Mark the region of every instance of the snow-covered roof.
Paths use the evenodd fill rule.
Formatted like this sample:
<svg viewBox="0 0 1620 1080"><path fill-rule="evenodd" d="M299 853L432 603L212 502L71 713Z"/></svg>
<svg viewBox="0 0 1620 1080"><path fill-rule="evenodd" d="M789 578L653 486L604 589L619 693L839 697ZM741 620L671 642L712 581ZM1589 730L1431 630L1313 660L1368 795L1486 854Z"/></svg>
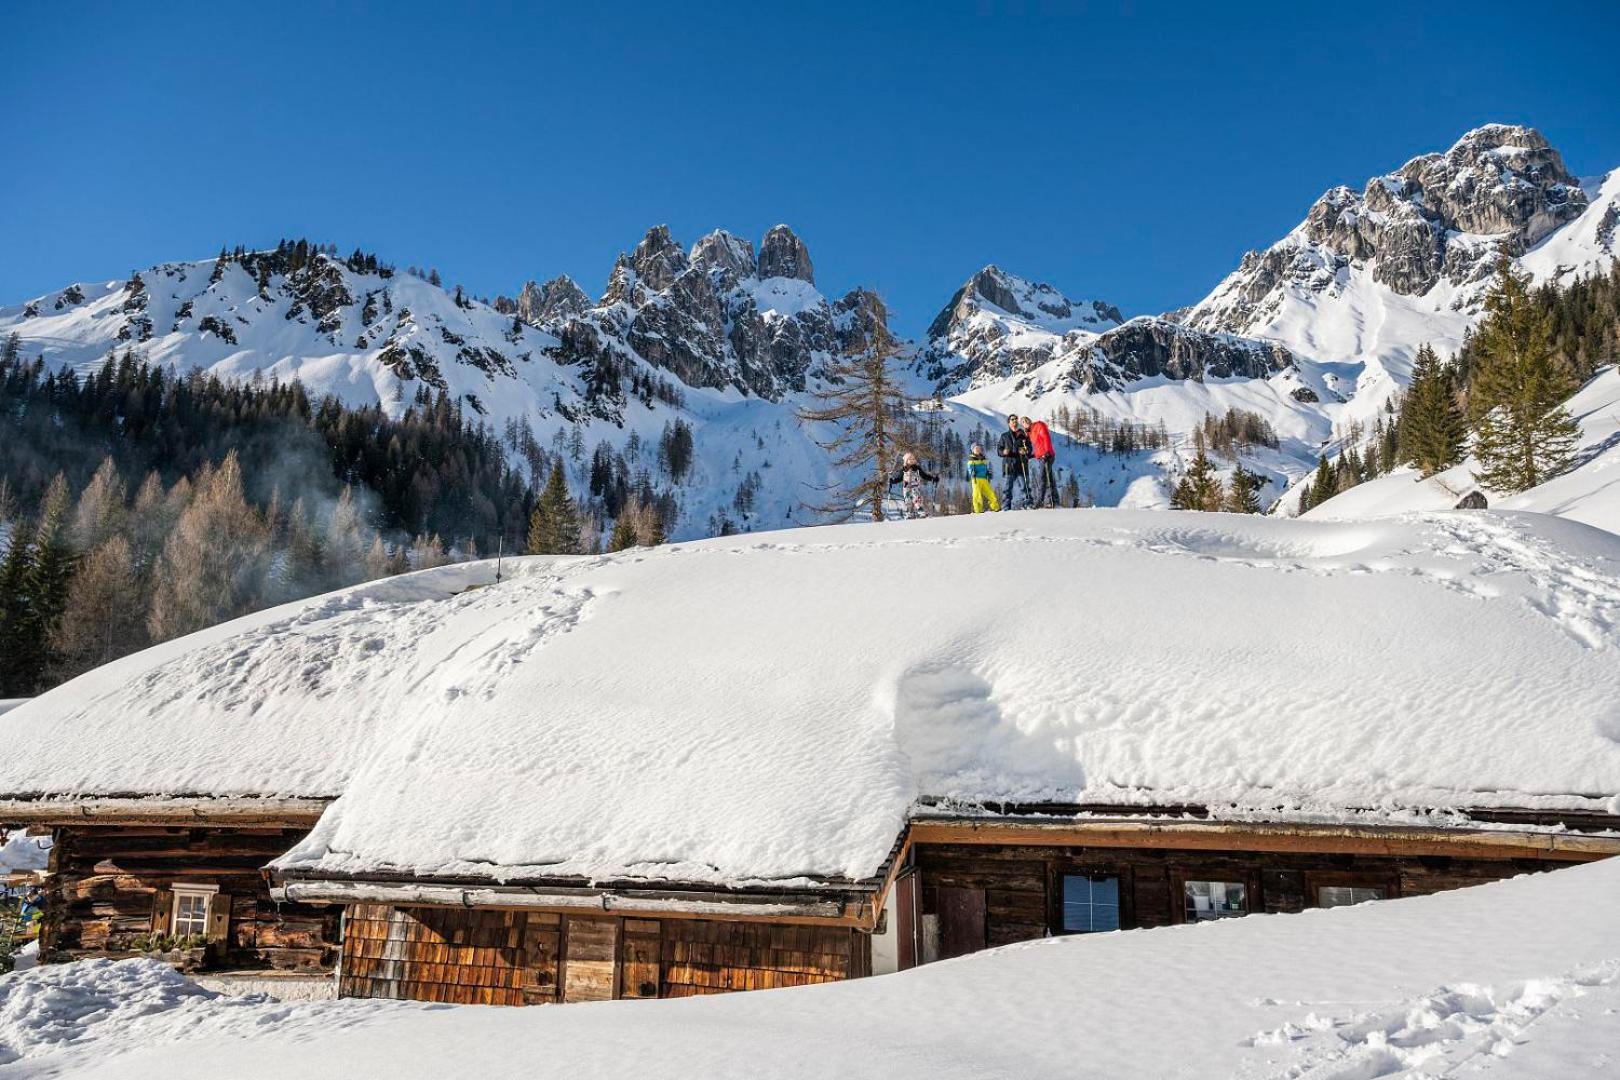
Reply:
<svg viewBox="0 0 1620 1080"><path fill-rule="evenodd" d="M1129 511L1049 511L759 534L598 557L508 561L507 581L450 594L491 566L459 567L460 581L425 575L362 587L168 648L166 663L134 658L123 670L78 681L0 719L35 731L36 753L0 765L0 791L157 789L342 795L281 868L312 876L386 871L499 880L657 880L724 885L867 879L881 868L917 799L1033 801L1132 806L1203 804L1283 816L1499 806L1620 811L1620 538L1539 515L1458 513L1356 524Z"/></svg>
<svg viewBox="0 0 1620 1080"><path fill-rule="evenodd" d="M411 650L409 658L377 650L386 639L403 649L421 627L442 617L436 605L491 574L480 564L458 564L371 583L257 613L119 659L0 714L0 741L16 751L0 755L0 799L131 795L316 798L339 795L361 754L369 751L388 712L382 701L408 702L415 664L432 666L441 658L429 648ZM380 697L368 702L352 701L346 690L359 684Z"/></svg>

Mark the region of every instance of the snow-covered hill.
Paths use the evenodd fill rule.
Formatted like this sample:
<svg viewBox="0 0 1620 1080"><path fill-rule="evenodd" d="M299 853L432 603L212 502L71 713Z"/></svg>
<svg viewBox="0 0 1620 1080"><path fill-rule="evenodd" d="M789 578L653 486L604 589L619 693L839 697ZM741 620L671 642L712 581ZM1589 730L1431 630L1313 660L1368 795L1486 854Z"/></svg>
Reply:
<svg viewBox="0 0 1620 1080"><path fill-rule="evenodd" d="M1474 458L1427 478L1406 467L1350 489L1312 508L1305 517L1329 520L1381 517L1410 512L1449 509L1470 492L1480 489L1493 507L1557 515L1620 534L1620 368L1611 368L1597 374L1566 405L1582 430L1574 468L1526 492L1504 496L1481 486L1474 478L1480 466Z"/></svg>
<svg viewBox="0 0 1620 1080"><path fill-rule="evenodd" d="M569 456L575 489L588 488L590 456L603 443L630 469L658 476L657 439L677 419L695 431L691 471L667 479L681 508L675 536L804 523L803 501L831 482L826 456L793 416L835 356L865 347L888 316L878 296L859 288L833 300L817 290L809 249L786 225L772 228L758 245L720 230L685 248L659 226L616 261L599 300L563 276L488 305L367 260L316 254L296 264L283 252L156 266L120 281L75 285L0 311L0 335L17 332L26 355L86 371L126 346L177 370L201 368L234 378L299 378L314 391L401 412L422 394L449 393L511 440ZM943 400L935 419L961 436L1002 430L1006 412L1047 417L1061 407L1088 410L1109 421L1166 428L1170 446L1122 453L1069 445L1059 459L1085 499L1100 504L1162 508L1190 455L1190 433L1209 414L1236 408L1259 414L1277 431L1278 446L1245 449L1242 464L1269 479L1262 498L1278 497L1358 425L1367 425L1405 384L1419 344L1451 352L1475 322L1495 257L1504 253L1538 281L1564 281L1613 263L1620 224L1620 170L1582 184L1532 129L1490 124L1365 185L1326 192L1299 226L1264 252L1252 253L1198 305L1161 317L1130 318L1103 300L1080 301L990 265L969 277L908 352L913 391Z"/></svg>

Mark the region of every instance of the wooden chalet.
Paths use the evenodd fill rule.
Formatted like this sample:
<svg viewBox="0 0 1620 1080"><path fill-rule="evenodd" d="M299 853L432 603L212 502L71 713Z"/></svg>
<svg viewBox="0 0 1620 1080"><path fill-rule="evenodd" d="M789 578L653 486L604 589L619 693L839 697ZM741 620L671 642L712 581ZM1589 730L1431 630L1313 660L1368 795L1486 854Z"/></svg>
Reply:
<svg viewBox="0 0 1620 1080"><path fill-rule="evenodd" d="M341 919L329 909L273 900L261 868L307 834L327 802L319 799L246 799L103 798L76 800L25 799L0 801L0 821L53 837L49 866L43 880L46 902L40 937L40 956L44 963L94 957L148 956L169 961L185 970L276 981L328 977L336 964Z"/></svg>
<svg viewBox="0 0 1620 1080"><path fill-rule="evenodd" d="M1325 908L1443 891L1620 854L1620 816L1488 813L1435 826L1221 820L1184 808L1148 812L1092 807L962 813L923 807L911 819L880 877L796 892L759 890L718 893L634 883L498 885L478 881L312 880L295 872L278 874L274 895L303 904L330 904L344 909L339 991L344 996L512 1005L692 995L813 984L888 972L1025 940Z"/></svg>
<svg viewBox="0 0 1620 1080"><path fill-rule="evenodd" d="M1477 551L1421 520L1339 526L1210 515L1054 512L1001 521L959 519L728 538L595 558L510 560L500 582L479 563L424 571L270 612L114 663L0 717L0 739L30 750L0 764L0 823L52 831L45 960L158 951L183 967L312 974L343 996L512 1005L687 996L822 983L893 971L1016 941L1331 907L1435 892L1620 854L1620 741L1609 735L1620 690L1619 633L1597 643L1557 622L1556 576ZM1512 520L1550 563L1565 542L1620 567L1620 542L1596 532L1536 538L1534 521ZM1354 646L1353 663L1320 663L1323 626ZM1220 633L1189 634L1186 611L1221 611ZM973 590L917 589L917 581L980 581ZM1487 654L1514 657L1502 670L1473 670Z"/></svg>

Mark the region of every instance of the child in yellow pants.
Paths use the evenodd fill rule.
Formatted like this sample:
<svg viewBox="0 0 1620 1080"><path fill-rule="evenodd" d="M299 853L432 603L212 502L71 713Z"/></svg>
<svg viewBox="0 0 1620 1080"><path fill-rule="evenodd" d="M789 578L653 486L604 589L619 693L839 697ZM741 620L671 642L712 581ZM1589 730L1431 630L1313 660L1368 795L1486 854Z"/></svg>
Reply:
<svg viewBox="0 0 1620 1080"><path fill-rule="evenodd" d="M975 514L983 512L986 500L991 511L999 511L999 501L991 483L990 465L983 452L982 445L976 443L971 446L971 453L967 461L966 472L971 487L972 509Z"/></svg>

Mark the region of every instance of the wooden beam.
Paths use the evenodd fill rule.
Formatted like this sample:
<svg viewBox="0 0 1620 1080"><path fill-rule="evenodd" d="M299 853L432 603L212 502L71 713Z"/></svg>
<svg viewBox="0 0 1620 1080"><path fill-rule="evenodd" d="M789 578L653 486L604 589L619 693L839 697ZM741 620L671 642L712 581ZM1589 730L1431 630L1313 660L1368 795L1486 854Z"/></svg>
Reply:
<svg viewBox="0 0 1620 1080"><path fill-rule="evenodd" d="M1120 820L1041 822L983 819L915 820L910 827L910 841L916 844L931 843L1101 847L1269 852L1298 852L1409 856L1440 855L1464 858L1505 859L1521 858L1571 862L1591 861L1620 853L1620 836L1433 827L1189 821L1173 822Z"/></svg>
<svg viewBox="0 0 1620 1080"><path fill-rule="evenodd" d="M599 913L640 918L667 918L673 916L734 922L781 923L869 928L876 919L870 902L841 900L775 901L767 899L721 900L698 898L626 896L610 892L549 892L533 888L492 886L472 887L356 881L294 881L271 885L273 899L310 904L337 904L378 903L398 906L509 910L571 914Z"/></svg>
<svg viewBox="0 0 1620 1080"><path fill-rule="evenodd" d="M190 825L312 827L331 799L218 798L129 798L45 799L0 799L0 824L57 827L63 826Z"/></svg>

